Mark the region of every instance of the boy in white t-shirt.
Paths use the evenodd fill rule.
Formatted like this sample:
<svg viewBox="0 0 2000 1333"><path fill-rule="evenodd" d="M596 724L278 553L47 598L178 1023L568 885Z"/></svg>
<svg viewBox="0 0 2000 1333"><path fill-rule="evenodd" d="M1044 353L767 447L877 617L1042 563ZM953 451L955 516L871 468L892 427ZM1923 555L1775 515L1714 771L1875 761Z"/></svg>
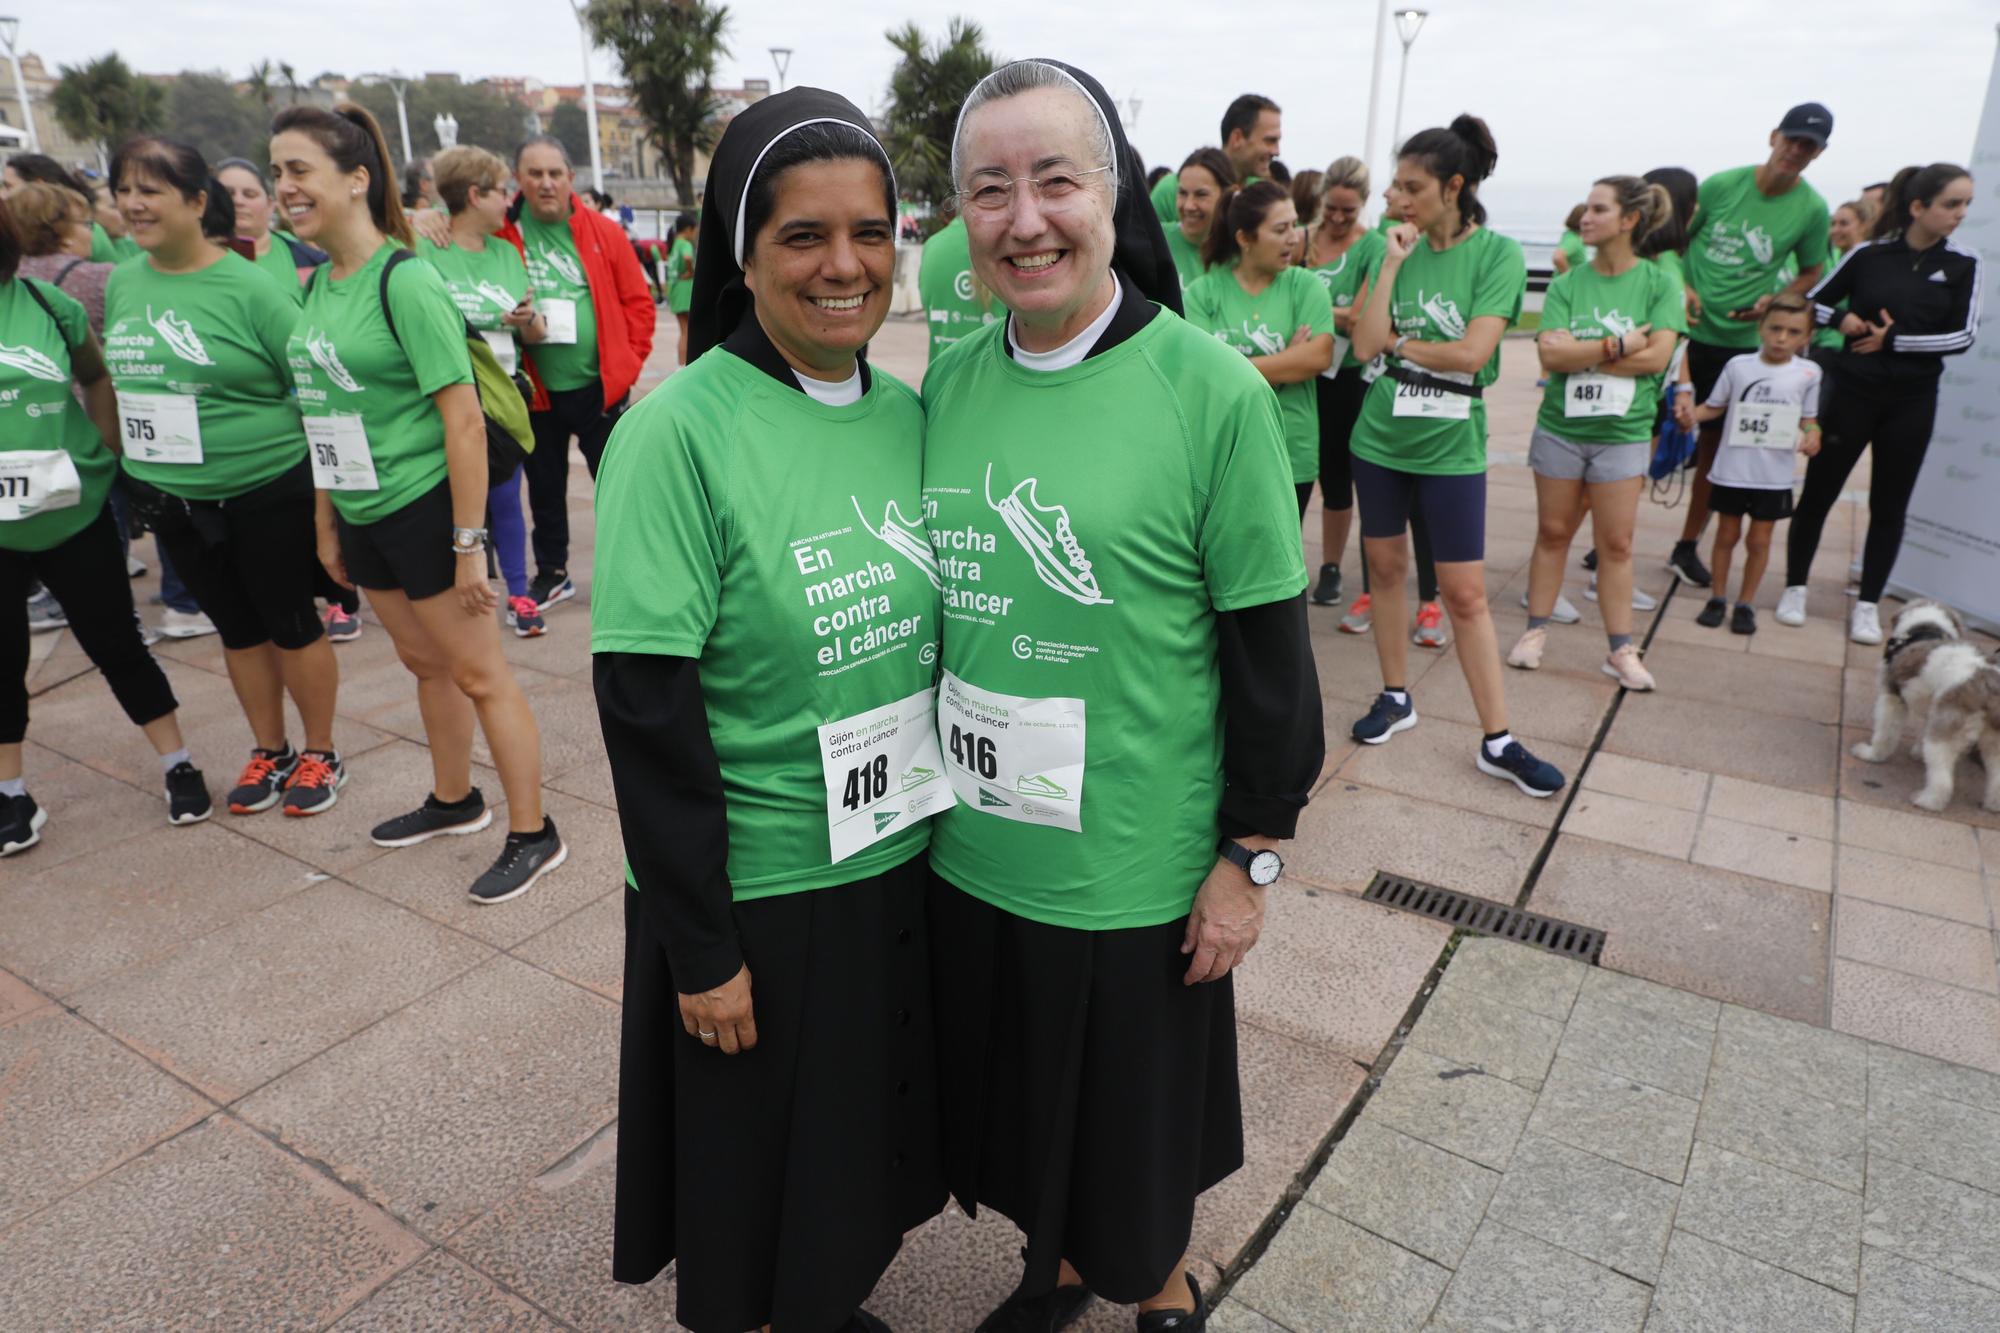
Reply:
<svg viewBox="0 0 2000 1333"><path fill-rule="evenodd" d="M1793 514L1794 454L1815 455L1821 447L1817 417L1823 371L1803 355L1814 328L1810 305L1799 295L1785 292L1773 299L1759 320L1760 351L1730 359L1705 403L1694 409L1698 424L1726 417L1721 444L1710 473L1712 510L1718 521L1711 563L1714 593L1695 620L1706 628L1720 626L1728 609L1726 596L1731 559L1746 515L1750 520L1742 582L1730 623L1731 632L1748 635L1757 631L1753 602L1767 565L1776 522Z"/></svg>

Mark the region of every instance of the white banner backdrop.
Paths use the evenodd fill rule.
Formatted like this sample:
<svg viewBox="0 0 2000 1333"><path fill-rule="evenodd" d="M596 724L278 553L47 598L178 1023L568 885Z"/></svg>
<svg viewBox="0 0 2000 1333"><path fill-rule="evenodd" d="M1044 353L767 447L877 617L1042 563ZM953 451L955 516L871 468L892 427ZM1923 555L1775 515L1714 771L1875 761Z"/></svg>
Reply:
<svg viewBox="0 0 2000 1333"><path fill-rule="evenodd" d="M1890 584L1898 594L1930 596L1949 603L1992 632L2000 632L2000 329L1994 322L2000 315L2000 55L1997 51L1969 166L1976 184L1975 202L1952 239L1982 255L1981 338L1969 352L1945 359L1935 430L1909 510L1906 535Z"/></svg>

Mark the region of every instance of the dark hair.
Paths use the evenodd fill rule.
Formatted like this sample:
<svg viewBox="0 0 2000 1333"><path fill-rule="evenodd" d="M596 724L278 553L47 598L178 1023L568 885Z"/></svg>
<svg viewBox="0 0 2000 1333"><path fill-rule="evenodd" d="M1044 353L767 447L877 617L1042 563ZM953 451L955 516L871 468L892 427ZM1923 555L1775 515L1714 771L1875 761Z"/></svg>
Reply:
<svg viewBox="0 0 2000 1333"><path fill-rule="evenodd" d="M741 247L746 265L753 250L755 239L775 209L779 178L788 170L808 163L853 160L867 161L881 169L885 217L893 223L897 214L895 187L883 148L875 138L855 125L827 120L788 133L769 146L750 183L743 207L744 226Z"/></svg>
<svg viewBox="0 0 2000 1333"><path fill-rule="evenodd" d="M673 232L677 235L682 232L696 229L698 225L698 216L691 212L684 211L676 214L673 226Z"/></svg>
<svg viewBox="0 0 2000 1333"><path fill-rule="evenodd" d="M416 158L406 162L402 173L401 204L406 209L414 209L423 199L422 183L425 177L432 174L429 160L425 158Z"/></svg>
<svg viewBox="0 0 2000 1333"><path fill-rule="evenodd" d="M265 171L249 160L241 157L228 157L214 164L213 172L218 179L222 171L232 169L240 169L252 174L268 197L273 195L272 186Z"/></svg>
<svg viewBox="0 0 2000 1333"><path fill-rule="evenodd" d="M548 134L537 134L524 139L517 147L513 157L514 168L518 173L521 157L529 148L537 146L548 146L557 150L566 166L573 166L566 147L559 138Z"/></svg>
<svg viewBox="0 0 2000 1333"><path fill-rule="evenodd" d="M207 186L207 195L201 222L202 232L205 238L219 243L228 241L237 235L236 207L232 196L219 180L211 178Z"/></svg>
<svg viewBox="0 0 2000 1333"><path fill-rule="evenodd" d="M407 247L414 242L398 196L390 189L389 150L378 121L363 107L343 101L330 110L310 105L295 105L280 111L271 124L272 135L297 130L314 140L342 172L368 171L367 201L372 221L381 233Z"/></svg>
<svg viewBox="0 0 2000 1333"><path fill-rule="evenodd" d="M1885 191L1889 188L1890 182L1886 181L1878 181L1862 187L1862 194L1872 190L1881 190Z"/></svg>
<svg viewBox="0 0 2000 1333"><path fill-rule="evenodd" d="M1308 225L1317 218L1322 202L1323 173L1316 169L1307 169L1295 174L1290 183L1291 197L1301 225Z"/></svg>
<svg viewBox="0 0 2000 1333"><path fill-rule="evenodd" d="M1235 186L1238 180L1234 164L1220 148L1204 147L1195 150L1180 164L1180 172L1192 167L1199 167L1209 172L1216 182L1219 189L1225 191Z"/></svg>
<svg viewBox="0 0 2000 1333"><path fill-rule="evenodd" d="M1880 212L1869 231L1870 240L1880 240L1900 235L1909 225L1911 203L1928 207L1939 194L1960 178L1970 178L1971 172L1953 163L1936 162L1925 167L1909 166L1899 170L1887 185Z"/></svg>
<svg viewBox="0 0 2000 1333"><path fill-rule="evenodd" d="M1225 111L1221 121L1220 135L1223 143L1227 145L1232 131L1241 131L1247 138L1254 129L1261 114L1265 112L1281 113L1281 108L1269 98L1256 94L1245 93L1233 100Z"/></svg>
<svg viewBox="0 0 2000 1333"><path fill-rule="evenodd" d="M108 178L114 192L129 170L134 168L177 191L185 202L193 202L198 195L211 189L211 175L208 165L199 150L181 141L151 135L126 140L111 157Z"/></svg>
<svg viewBox="0 0 2000 1333"><path fill-rule="evenodd" d="M1412 136L1399 148L1398 157L1415 159L1442 186L1455 176L1461 179L1458 207L1461 216L1459 232L1484 222L1488 213L1477 195L1477 186L1490 176L1498 161L1498 149L1485 121L1468 113L1457 116L1448 127L1426 129Z"/></svg>
<svg viewBox="0 0 2000 1333"><path fill-rule="evenodd" d="M1677 254L1685 254L1690 240L1690 227L1698 197L1698 180L1692 172L1680 167L1662 167L1645 172L1642 179L1665 190L1672 206L1671 215L1635 244L1635 250L1642 258L1653 258L1670 251Z"/></svg>
<svg viewBox="0 0 2000 1333"><path fill-rule="evenodd" d="M0 195L0 284L13 281L24 252L23 244L10 207L5 197Z"/></svg>
<svg viewBox="0 0 2000 1333"><path fill-rule="evenodd" d="M1290 185L1292 178L1292 174L1290 170L1280 159L1273 158L1267 166L1268 178L1276 181L1281 184Z"/></svg>
<svg viewBox="0 0 2000 1333"><path fill-rule="evenodd" d="M1759 328L1774 314L1803 314L1807 318L1809 332L1813 322L1812 305L1802 294L1791 291L1782 291L1774 295L1758 319Z"/></svg>
<svg viewBox="0 0 2000 1333"><path fill-rule="evenodd" d="M1228 190L1212 216L1209 234L1204 240L1201 253L1204 264L1211 268L1235 261L1241 254L1241 245L1237 238L1239 232L1254 233L1261 227L1272 209L1291 198L1287 187L1273 180L1261 180L1247 186Z"/></svg>
<svg viewBox="0 0 2000 1333"><path fill-rule="evenodd" d="M1155 166L1148 171L1146 179L1146 184L1149 191L1158 184L1160 180L1170 172L1170 168L1162 164Z"/></svg>
<svg viewBox="0 0 2000 1333"><path fill-rule="evenodd" d="M80 176L63 167L52 157L39 153L20 153L9 158L4 165L12 168L24 182L37 182L65 188L81 194L88 200L93 199L93 190Z"/></svg>
<svg viewBox="0 0 2000 1333"><path fill-rule="evenodd" d="M1564 227L1566 231L1577 231L1586 210L1586 204L1580 203L1572 207L1564 220Z"/></svg>
<svg viewBox="0 0 2000 1333"><path fill-rule="evenodd" d="M1630 240L1635 254L1650 236L1673 217L1673 202L1665 187L1636 176L1619 175L1600 178L1592 184L1606 187L1612 191L1619 218L1632 214L1639 215Z"/></svg>

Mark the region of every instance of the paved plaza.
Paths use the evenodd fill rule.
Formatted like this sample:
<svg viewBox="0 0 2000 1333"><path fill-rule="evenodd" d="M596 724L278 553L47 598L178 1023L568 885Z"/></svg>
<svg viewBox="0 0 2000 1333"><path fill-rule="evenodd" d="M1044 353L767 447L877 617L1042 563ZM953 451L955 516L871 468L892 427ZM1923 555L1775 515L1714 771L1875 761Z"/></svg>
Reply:
<svg viewBox="0 0 2000 1333"><path fill-rule="evenodd" d="M1992 1333L2000 1323L2000 819L1976 808L1979 771L1969 762L1944 816L1915 810L1916 761L1866 765L1847 753L1870 724L1878 650L1848 645L1841 630L1859 506L1837 510L1814 572L1809 625L1743 637L1700 628L1661 564L1682 513L1644 506L1639 578L1662 606L1638 621L1660 692L1623 698L1599 670L1604 636L1573 559L1567 591L1584 623L1554 630L1542 671L1506 674L1514 730L1573 777L1573 791L1536 803L1473 770L1479 728L1453 653L1411 652L1420 727L1377 749L1344 740L1380 683L1372 644L1311 611L1330 740L1325 772L1238 988L1248 1163L1200 1203L1192 1252L1224 1333L1438 1330L1846 1330ZM499 850L499 832L389 852L366 830L420 800L430 776L412 683L378 625L341 649L340 741L354 775L336 810L315 820L218 817L190 830L164 825L154 756L65 633L36 638L27 779L51 818L41 847L0 864L0 1329L673 1329L671 1275L638 1289L609 1282L612 1179L615 1121L622 926L618 819L589 682L590 481L571 472L579 599L552 612L549 636L506 646L542 726L547 807L572 846L569 862L518 902L478 908L463 890ZM960 1333L1012 1287L1020 1240L1004 1220L951 1213L914 1232L870 1305L902 1333ZM1488 577L1503 650L1521 630L1535 503L1523 458L1536 396L1532 347L1512 340L1494 390ZM1359 896L1384 870L1603 930L1598 967L1452 931ZM161 643L190 743L214 787L229 781L249 744L216 639ZM899 317L877 339L876 362L914 382L922 375L924 324ZM1130 1311L1097 1305L1082 1328L1130 1329ZM674 359L670 320L644 383L655 384Z"/></svg>

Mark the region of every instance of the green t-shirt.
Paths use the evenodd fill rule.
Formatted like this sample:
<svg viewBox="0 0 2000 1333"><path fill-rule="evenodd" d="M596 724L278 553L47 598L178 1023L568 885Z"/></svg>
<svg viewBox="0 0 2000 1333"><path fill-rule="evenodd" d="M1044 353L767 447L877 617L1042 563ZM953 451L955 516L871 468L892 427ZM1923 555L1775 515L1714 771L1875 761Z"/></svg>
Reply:
<svg viewBox="0 0 2000 1333"><path fill-rule="evenodd" d="M696 252L694 245L686 237L675 237L667 257L669 313L681 314L690 312L693 286L692 269Z"/></svg>
<svg viewBox="0 0 2000 1333"><path fill-rule="evenodd" d="M822 405L721 348L671 377L624 416L609 441L599 477L591 650L698 658L711 738L720 764L729 827L728 875L737 901L821 888L877 875L925 849L930 821L920 818L835 863L820 728L932 688L940 624L935 562L920 518L923 412L913 391L878 369L861 401L841 408Z"/></svg>
<svg viewBox="0 0 2000 1333"><path fill-rule="evenodd" d="M1177 220L1163 223L1166 238L1177 272L1183 294L1208 270L1201 257L1201 247L1199 243L1188 240L1182 231Z"/></svg>
<svg viewBox="0 0 2000 1333"><path fill-rule="evenodd" d="M1379 268L1387 244L1380 231L1362 231L1342 255L1328 264L1307 269L1327 291L1336 312L1352 308L1363 286ZM1338 336L1335 370L1364 365L1352 353L1350 340Z"/></svg>
<svg viewBox="0 0 2000 1333"><path fill-rule="evenodd" d="M1473 318L1498 317L1511 324L1521 312L1527 269L1519 243L1483 227L1447 250L1435 251L1423 236L1397 272L1392 293L1392 334L1432 343L1462 340ZM1487 418L1484 400L1451 394L1446 402L1452 414L1460 410L1454 398L1466 403L1465 416L1396 416L1394 410L1399 383L1385 374L1370 386L1351 441L1352 452L1380 466L1422 475L1467 475L1486 471ZM1478 386L1490 385L1499 375L1500 346L1496 344L1492 357L1470 380Z"/></svg>
<svg viewBox="0 0 2000 1333"><path fill-rule="evenodd" d="M1585 265L1590 257L1578 232L1566 229L1558 245L1559 252L1565 256L1571 270Z"/></svg>
<svg viewBox="0 0 2000 1333"><path fill-rule="evenodd" d="M956 218L926 241L922 249L919 271L919 294L926 311L929 331L928 355L933 362L941 352L997 318L995 303L982 304L977 298L970 262L967 234L963 218Z"/></svg>
<svg viewBox="0 0 2000 1333"><path fill-rule="evenodd" d="M1664 329L1685 333L1684 293L1673 276L1653 261L1641 260L1623 274L1608 278L1588 262L1555 277L1545 294L1541 329L1567 328L1578 341L1594 342L1650 324L1655 331ZM1569 374L1549 372L1537 423L1551 434L1578 444L1648 444L1654 432L1665 371L1642 377L1596 376L1612 383L1592 387L1623 393L1619 378L1631 386L1633 397L1629 408L1620 415L1569 415Z"/></svg>
<svg viewBox="0 0 2000 1333"><path fill-rule="evenodd" d="M359 417L376 472L377 490L331 490L331 501L342 517L352 524L370 524L396 512L447 478L444 424L432 396L449 385L473 383L462 317L435 268L421 258L401 263L390 277L388 300L396 324L393 335L385 321L380 299L380 272L397 247L387 241L365 265L344 279L334 279L330 266L322 267L311 284L287 353L305 417Z"/></svg>
<svg viewBox="0 0 2000 1333"><path fill-rule="evenodd" d="M1178 173L1170 171L1157 182L1150 193L1150 198L1157 215L1170 232L1178 224Z"/></svg>
<svg viewBox="0 0 2000 1333"><path fill-rule="evenodd" d="M289 245L274 231L270 237L270 244L264 253L256 257L254 264L275 279L291 299L295 307L302 306L304 299L304 284L300 281L299 272Z"/></svg>
<svg viewBox="0 0 2000 1333"><path fill-rule="evenodd" d="M1687 257L1687 275L1702 304L1701 316L1689 332L1693 339L1718 347L1750 349L1759 345L1756 322L1727 319L1727 312L1748 307L1777 288L1776 276L1789 259L1803 269L1825 263L1828 251L1829 212L1822 196L1802 179L1783 195L1768 198L1756 186L1756 168L1748 166L1718 172L1702 182Z"/></svg>
<svg viewBox="0 0 2000 1333"><path fill-rule="evenodd" d="M468 323L487 339L501 365L510 375L519 365L522 344L517 330L503 321L529 289L528 273L520 252L509 241L489 235L482 249L475 251L456 245L441 248L426 240L419 240L418 252L439 272L453 301Z"/></svg>
<svg viewBox="0 0 2000 1333"><path fill-rule="evenodd" d="M1683 295L1683 325L1685 322L1685 299L1686 273L1683 255L1677 251L1668 249L1653 257L1652 261L1666 273Z"/></svg>
<svg viewBox="0 0 2000 1333"><path fill-rule="evenodd" d="M0 284L0 456L17 451L65 451L74 464L80 484L79 503L12 520L0 514L0 549L41 552L70 539L98 517L118 464L94 424L72 393L72 350L86 345L90 332L85 307L49 284L18 277ZM0 462L0 497L21 497L26 479ZM26 288L32 282L54 313L54 322Z"/></svg>
<svg viewBox="0 0 2000 1333"><path fill-rule="evenodd" d="M272 481L304 460L307 448L286 352L301 311L279 282L297 286L296 278L279 279L227 250L218 261L194 273L161 273L150 260L121 266L108 281L105 297L105 357L120 396L125 472L145 483L183 498L212 501L233 498ZM171 430L177 413L165 404L193 407L199 433L199 459L175 463L172 442L157 436L161 427ZM135 417L124 409L143 397L161 404L157 413Z"/></svg>
<svg viewBox="0 0 2000 1333"><path fill-rule="evenodd" d="M1013 914L1064 927L1097 930L1153 925L1183 917L1216 858L1223 747L1215 613L1291 599L1305 587L1295 502L1275 397L1245 360L1185 321L1158 312L1146 327L1113 348L1062 371L1035 372L1008 356L1002 324L976 332L926 375L925 513L944 579L944 669L938 716L960 802L934 822L932 864L954 885ZM1002 695L995 728L976 724Z"/></svg>
<svg viewBox="0 0 2000 1333"><path fill-rule="evenodd" d="M120 264L141 254L140 247L128 236L113 238L100 223L92 221L92 250L89 258L93 262Z"/></svg>
<svg viewBox="0 0 2000 1333"><path fill-rule="evenodd" d="M525 243L526 267L535 292L537 305L555 333L561 321L553 302L573 302L575 331L574 342L543 341L532 348L531 359L545 386L554 391L571 390L597 384L600 377L594 307L583 266L566 218L554 224L543 224L524 208L518 223Z"/></svg>
<svg viewBox="0 0 2000 1333"><path fill-rule="evenodd" d="M1302 325L1309 327L1314 336L1333 333L1333 305L1325 288L1309 272L1293 266L1280 270L1268 287L1254 298L1243 289L1234 266L1212 270L1186 289L1183 296L1187 320L1247 357L1279 354L1285 350L1293 333ZM1280 407L1292 479L1296 483L1309 482L1317 476L1319 451L1317 393L1311 379L1274 387Z"/></svg>

